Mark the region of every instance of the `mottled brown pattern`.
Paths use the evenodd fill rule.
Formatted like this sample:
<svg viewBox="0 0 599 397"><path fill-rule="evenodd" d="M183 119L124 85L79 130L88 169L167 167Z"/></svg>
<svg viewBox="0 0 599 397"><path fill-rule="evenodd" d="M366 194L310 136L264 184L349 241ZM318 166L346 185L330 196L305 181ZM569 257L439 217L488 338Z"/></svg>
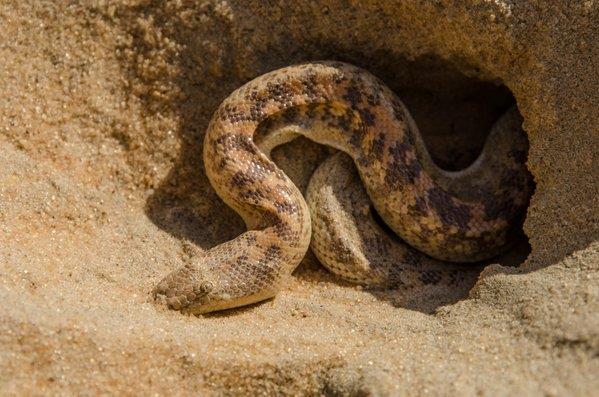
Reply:
<svg viewBox="0 0 599 397"><path fill-rule="evenodd" d="M342 153L337 153L322 163L314 173L310 181L306 197L311 213L314 234L311 244L312 250L324 266L337 275L347 281L370 286L400 289L418 288L420 291L438 286L455 286L466 281L470 282L476 274L456 264L443 262L432 258L412 248L384 230L388 229L376 221L370 200L350 157ZM432 237L432 231L426 231L428 237ZM422 199L419 206L424 206Z"/></svg>
<svg viewBox="0 0 599 397"><path fill-rule="evenodd" d="M527 144L515 111L510 111L492 132L480 160L464 171L452 173L438 169L430 159L414 122L401 101L380 81L363 69L337 62L319 62L288 67L258 77L231 94L216 111L206 133L203 156L207 175L220 197L243 217L249 230L235 239L213 248L203 257L166 277L156 288L156 294L165 295L170 307L188 312L201 313L249 304L274 296L308 250L313 228L312 247L325 266L349 280L365 284L408 286L456 281L456 270L439 261L474 262L494 255L506 247L508 233L521 216L530 192L524 160ZM320 191L345 179L336 196L323 192L309 195L312 220L306 201L290 180L267 156L272 148L299 135L346 152L356 165L358 174L345 174L352 166L330 166L332 182L321 175L310 183L309 192ZM392 242L373 223L370 200L387 225L414 249L396 241ZM319 207L319 197L338 201L339 220ZM344 192L354 192L343 202ZM355 190L356 182L363 191Z"/></svg>

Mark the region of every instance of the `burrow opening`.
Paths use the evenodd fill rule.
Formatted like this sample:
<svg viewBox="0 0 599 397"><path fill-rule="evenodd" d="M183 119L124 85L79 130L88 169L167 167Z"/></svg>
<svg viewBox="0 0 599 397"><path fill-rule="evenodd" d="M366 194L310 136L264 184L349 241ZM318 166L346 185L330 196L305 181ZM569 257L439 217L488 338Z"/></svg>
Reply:
<svg viewBox="0 0 599 397"><path fill-rule="evenodd" d="M436 164L445 170L456 171L468 167L479 155L494 123L510 108L517 104L510 90L498 81L485 81L465 75L448 63L435 57L427 57L413 62L402 59L396 64L360 64L359 60L351 59L340 59L365 68L385 82L402 100L412 115L422 135L428 150ZM316 167L319 159L326 157L328 153L320 146L304 138L300 138L273 150L273 160L303 189L307 184L313 168L305 169L306 158L313 158ZM478 268L481 272L487 264L498 263L505 266L518 266L524 262L530 253L531 249L528 239L522 228L525 214L513 232L512 243L504 253L481 263ZM373 217L385 232L397 240L399 239L384 222L373 208ZM305 268L314 270L313 258L308 257L296 272L301 276Z"/></svg>

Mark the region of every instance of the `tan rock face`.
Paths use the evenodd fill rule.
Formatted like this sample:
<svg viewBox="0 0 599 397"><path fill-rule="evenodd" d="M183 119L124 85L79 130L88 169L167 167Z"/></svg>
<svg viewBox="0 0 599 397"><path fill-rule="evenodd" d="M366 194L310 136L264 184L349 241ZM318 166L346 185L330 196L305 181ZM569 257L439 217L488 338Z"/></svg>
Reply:
<svg viewBox="0 0 599 397"><path fill-rule="evenodd" d="M109 1L91 7L86 3L3 2L0 6L0 312L0 390L15 393L27 391L81 392L214 391L226 386L233 392L391 393L397 391L463 393L510 391L583 394L597 388L599 308L597 239L599 235L598 202L599 6L594 2L429 1L220 1L197 2ZM524 227L530 246L529 258L518 268L504 266L528 253L527 247L487 267L471 291L443 291L432 297L409 297L397 291L374 294L334 281L309 254L288 289L273 301L244 310L203 318L185 317L154 305L148 291L161 276L209 248L244 231L242 221L218 199L202 171L201 144L209 118L223 98L249 79L281 66L315 59L336 59L362 66L383 79L404 100L414 116L435 159L446 168L462 168L475 158L494 119L516 101L530 142L528 165L537 185ZM277 150L273 157L302 187L327 150L302 139Z"/></svg>

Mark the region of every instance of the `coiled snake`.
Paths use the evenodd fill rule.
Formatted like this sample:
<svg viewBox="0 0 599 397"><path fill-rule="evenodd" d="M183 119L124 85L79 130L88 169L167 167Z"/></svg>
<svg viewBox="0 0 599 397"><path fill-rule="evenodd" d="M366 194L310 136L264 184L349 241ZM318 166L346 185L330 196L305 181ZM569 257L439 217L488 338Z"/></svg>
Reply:
<svg viewBox="0 0 599 397"><path fill-rule="evenodd" d="M521 121L514 108L507 112L492 129L480 157L464 171L450 172L439 169L430 158L415 124L402 102L379 80L363 69L341 62L317 62L286 67L263 75L247 83L225 99L213 116L205 136L203 157L208 178L219 196L243 218L249 230L236 238L208 250L204 256L166 276L153 291L172 308L191 313L204 313L251 304L274 296L302 259L310 244L317 257L328 269L347 280L367 285L406 287L422 284L455 282L458 270L444 262L475 262L494 256L506 248L527 204L530 193L529 175L524 165L528 142L520 127ZM308 204L294 184L268 157L271 149L300 135L342 151L324 162L311 179L307 194ZM371 206L403 241L396 241L386 235L373 219Z"/></svg>

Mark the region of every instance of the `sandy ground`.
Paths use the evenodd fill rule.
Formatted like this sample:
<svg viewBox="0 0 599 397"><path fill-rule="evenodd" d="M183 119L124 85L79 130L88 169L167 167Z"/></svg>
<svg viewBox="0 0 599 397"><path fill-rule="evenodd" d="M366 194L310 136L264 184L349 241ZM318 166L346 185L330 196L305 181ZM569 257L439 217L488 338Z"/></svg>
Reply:
<svg viewBox="0 0 599 397"><path fill-rule="evenodd" d="M291 2L229 1L42 2L8 0L0 4L0 395L83 394L210 394L445 395L591 395L599 389L599 344L598 139L598 8L592 0L566 6L565 2L441 1L434 2L344 1ZM275 300L247 308L203 317L184 316L153 303L149 291L162 276L209 248L244 231L242 221L218 199L203 173L200 154L203 134L212 111L228 93L249 79L271 69L301 60L334 58L362 65L384 79L409 105L437 162L457 169L474 159L492 122L516 98L531 144L528 164L537 185L524 227L528 242L483 269L475 285L422 297L395 291L374 293L337 281L309 253L288 286ZM301 186L326 151L304 140L280 149L274 156Z"/></svg>

